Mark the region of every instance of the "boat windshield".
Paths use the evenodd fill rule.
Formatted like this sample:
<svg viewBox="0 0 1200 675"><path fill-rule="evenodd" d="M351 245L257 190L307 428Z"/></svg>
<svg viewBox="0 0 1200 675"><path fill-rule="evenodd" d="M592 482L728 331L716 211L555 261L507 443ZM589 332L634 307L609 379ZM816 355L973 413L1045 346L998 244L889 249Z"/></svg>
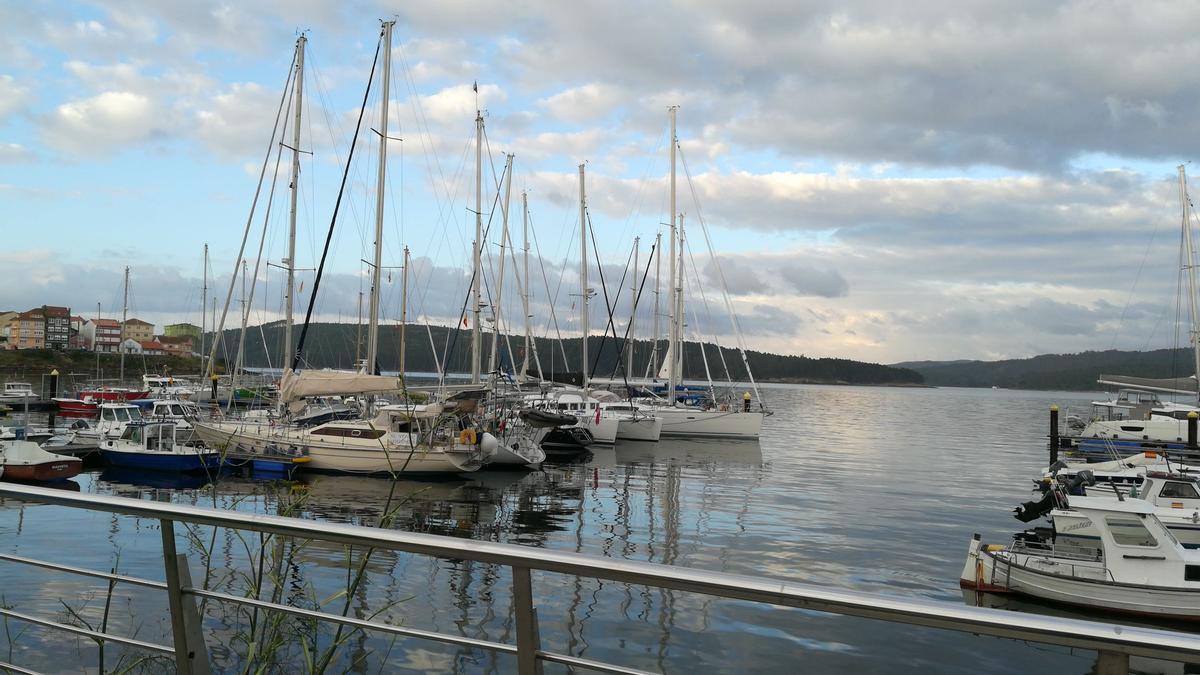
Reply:
<svg viewBox="0 0 1200 675"><path fill-rule="evenodd" d="M1125 516L1106 516L1106 522L1115 542L1122 546L1149 547L1157 547L1158 543L1149 530L1136 518Z"/></svg>

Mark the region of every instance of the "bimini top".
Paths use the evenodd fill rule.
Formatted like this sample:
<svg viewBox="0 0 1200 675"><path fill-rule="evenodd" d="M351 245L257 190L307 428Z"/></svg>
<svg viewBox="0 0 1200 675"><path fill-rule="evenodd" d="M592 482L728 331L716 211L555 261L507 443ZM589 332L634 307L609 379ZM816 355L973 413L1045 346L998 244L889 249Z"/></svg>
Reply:
<svg viewBox="0 0 1200 675"><path fill-rule="evenodd" d="M1111 497L1099 497L1069 496L1068 501L1069 507L1076 510L1101 511L1127 513L1146 515L1155 513L1156 508L1154 504L1142 499L1127 497L1122 501Z"/></svg>

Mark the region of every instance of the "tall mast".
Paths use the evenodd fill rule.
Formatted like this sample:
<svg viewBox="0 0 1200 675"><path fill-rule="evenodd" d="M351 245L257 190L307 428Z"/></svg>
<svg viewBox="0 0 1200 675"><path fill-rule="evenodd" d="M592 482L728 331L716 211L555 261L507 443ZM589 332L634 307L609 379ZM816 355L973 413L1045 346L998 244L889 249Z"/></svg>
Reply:
<svg viewBox="0 0 1200 675"><path fill-rule="evenodd" d="M498 342L502 312L502 293L504 282L506 257L507 259L506 247L508 236L508 219L511 191L512 167L514 155L508 153L507 158L504 178L506 187L502 216L502 230L500 244L500 258L498 276L493 304L493 334L488 369L489 373L495 372L497 365Z"/></svg>
<svg viewBox="0 0 1200 675"><path fill-rule="evenodd" d="M677 313L675 298L677 291L677 273L675 253L677 249L675 220L676 216L676 106L671 106L669 110L670 116L670 173L669 220L670 224L669 249L669 274L671 294L669 321L669 329L668 352L671 362L668 366L668 395L673 406L675 399L675 388L678 381L678 374L675 367L677 361L676 355L679 349L679 325L683 320Z"/></svg>
<svg viewBox="0 0 1200 675"><path fill-rule="evenodd" d="M356 338L355 344L356 350L354 368L360 368L361 361L362 357L361 353L362 343L362 308L363 294L361 289L358 294L357 311Z"/></svg>
<svg viewBox="0 0 1200 675"><path fill-rule="evenodd" d="M410 256L409 249L406 245L403 251L402 284L401 307L401 318L399 330L400 343L399 346L399 373L401 378L404 378L405 368L406 336L407 308L407 296L409 265Z"/></svg>
<svg viewBox="0 0 1200 675"><path fill-rule="evenodd" d="M130 268L126 266L124 272L123 306L122 315L119 352L120 351L119 382L123 382L124 376L124 371L125 351L124 342L126 338L126 327L128 303L128 296L129 276Z"/></svg>
<svg viewBox="0 0 1200 675"><path fill-rule="evenodd" d="M296 41L296 68L294 88L294 102L295 110L293 136L291 186L289 221L288 254L285 262L287 273L285 296L284 366L289 367L294 356L292 344L294 293L296 225L300 164L299 160L303 90L303 74L306 37L302 34Z"/></svg>
<svg viewBox="0 0 1200 675"><path fill-rule="evenodd" d="M678 280L673 300L675 304L674 311L677 321L677 350L672 356L672 366L677 385L682 383L683 376L682 372L683 350L686 338L682 333L683 326L686 322L683 303L683 291L685 270L684 259L685 242L684 217L681 212L678 217L678 234L677 238L678 256Z"/></svg>
<svg viewBox="0 0 1200 675"><path fill-rule="evenodd" d="M1200 377L1200 316L1197 305L1197 283L1194 240L1190 220L1191 205L1187 193L1185 168L1182 164L1178 168L1181 210L1182 216L1182 232L1185 249L1186 259L1184 263L1188 272L1190 313L1192 324L1189 335L1193 348L1196 373Z"/></svg>
<svg viewBox="0 0 1200 675"><path fill-rule="evenodd" d="M523 253L524 281L522 289L522 306L524 321L524 335L523 360L520 373L520 380L524 380L528 372L531 335L531 329L529 307L529 227L527 191L522 190L523 223Z"/></svg>
<svg viewBox="0 0 1200 675"><path fill-rule="evenodd" d="M205 372L204 361L206 352L205 347L205 342L207 303L207 277L208 255L208 244L205 243L204 250L202 275L203 283L202 281L201 326L199 352L201 360L201 373Z"/></svg>
<svg viewBox="0 0 1200 675"><path fill-rule="evenodd" d="M657 377L659 366L660 313L660 289L662 252L661 248L662 240L662 234L660 230L656 235L655 252L655 275L654 298L653 327L653 342L650 366L648 372L649 376Z"/></svg>
<svg viewBox="0 0 1200 675"><path fill-rule="evenodd" d="M585 183L585 164L580 163L579 168L580 202L580 262L581 304L580 323L582 335L581 346L582 381L585 391L589 386L589 369L588 348L589 318L588 314L589 306L588 271L586 198Z"/></svg>
<svg viewBox="0 0 1200 675"><path fill-rule="evenodd" d="M633 377L633 341L635 334L636 308L636 301L638 274L638 258L640 243L640 237L635 237L633 248L633 273L631 276L630 296L631 300L631 316L629 326L627 342L625 346L627 350L626 377Z"/></svg>
<svg viewBox="0 0 1200 675"><path fill-rule="evenodd" d="M379 307L381 291L382 243L384 215L384 198L386 174L386 159L388 135L388 112L391 58L391 40L394 21L383 22L384 41L383 50L383 66L381 78L381 94L380 143L377 186L374 261L372 272L372 283L369 307L369 321L366 368L364 372L374 373L377 361L379 316Z"/></svg>
<svg viewBox="0 0 1200 675"><path fill-rule="evenodd" d="M471 348L471 383L476 384L480 382L481 339L480 326L481 304L481 278L482 216L482 143L483 121L481 110L477 108L476 127L476 198L475 213L476 217L475 236L473 244L473 269L472 280L473 314Z"/></svg>
<svg viewBox="0 0 1200 675"><path fill-rule="evenodd" d="M96 379L97 381L101 379L100 372L100 352L98 343L99 333L99 321L101 318L101 303L97 301L97 314L95 328L93 332L92 347L96 354Z"/></svg>

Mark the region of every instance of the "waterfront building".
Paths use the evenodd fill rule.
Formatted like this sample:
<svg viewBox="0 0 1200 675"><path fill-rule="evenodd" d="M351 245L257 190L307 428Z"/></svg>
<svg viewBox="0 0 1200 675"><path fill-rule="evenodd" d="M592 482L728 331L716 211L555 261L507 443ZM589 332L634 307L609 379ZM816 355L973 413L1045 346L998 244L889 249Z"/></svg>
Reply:
<svg viewBox="0 0 1200 675"><path fill-rule="evenodd" d="M201 332L201 327L188 323L178 323L165 326L163 336L172 338L183 337L190 337L195 341L199 340Z"/></svg>
<svg viewBox="0 0 1200 675"><path fill-rule="evenodd" d="M141 341L139 344L141 348L141 353L145 355L162 355L166 353L163 344L156 340L151 340L147 341Z"/></svg>
<svg viewBox="0 0 1200 675"><path fill-rule="evenodd" d="M11 326L13 319L19 316L19 312L11 311L2 311L0 314L0 349L9 349L9 336L12 331Z"/></svg>
<svg viewBox="0 0 1200 675"><path fill-rule="evenodd" d="M116 353L121 342L121 332L120 323L113 319L98 318L85 321L80 332L85 349L108 353Z"/></svg>
<svg viewBox="0 0 1200 675"><path fill-rule="evenodd" d="M155 338L157 342L161 343L163 349L166 354L181 356L189 356L195 351L195 341L191 335L180 335L176 336L162 335Z"/></svg>
<svg viewBox="0 0 1200 675"><path fill-rule="evenodd" d="M83 339L82 330L84 319L79 316L70 316L70 323L68 345L70 350L80 350L87 349Z"/></svg>
<svg viewBox="0 0 1200 675"><path fill-rule="evenodd" d="M64 351L70 348L70 337L71 315L70 309L66 307L43 305L41 309L44 322L44 344L46 348Z"/></svg>
<svg viewBox="0 0 1200 675"><path fill-rule="evenodd" d="M129 354L143 354L143 348L141 343L131 338L127 338L121 343L121 347L120 351Z"/></svg>
<svg viewBox="0 0 1200 675"><path fill-rule="evenodd" d="M124 337L140 343L153 340L154 336L154 325L150 323L134 318L125 321L124 328Z"/></svg>
<svg viewBox="0 0 1200 675"><path fill-rule="evenodd" d="M45 348L45 332L46 326L45 317L41 309L37 308L21 313L12 319L10 323L10 332L9 349L40 349Z"/></svg>

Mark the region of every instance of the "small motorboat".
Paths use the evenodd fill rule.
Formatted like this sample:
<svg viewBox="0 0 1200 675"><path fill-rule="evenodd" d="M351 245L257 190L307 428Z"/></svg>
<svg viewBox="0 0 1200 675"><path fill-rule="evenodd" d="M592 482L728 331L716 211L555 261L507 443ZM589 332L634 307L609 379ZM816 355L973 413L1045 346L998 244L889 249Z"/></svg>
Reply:
<svg viewBox="0 0 1200 675"><path fill-rule="evenodd" d="M176 440L176 425L169 422L153 422L135 421L128 424L119 438L101 440L99 449L106 462L113 466L176 472L203 471L219 468L222 458L218 451L198 444L183 443Z"/></svg>
<svg viewBox="0 0 1200 675"><path fill-rule="evenodd" d="M59 412L67 414L83 414L90 415L95 414L101 402L90 397L85 399L64 397L56 397L51 399L55 404Z"/></svg>
<svg viewBox="0 0 1200 675"><path fill-rule="evenodd" d="M0 403L14 405L18 405L36 402L39 398L37 394L29 383L21 382L6 382L3 389L0 393Z"/></svg>
<svg viewBox="0 0 1200 675"><path fill-rule="evenodd" d="M24 440L0 441L0 465L3 469L0 479L15 482L47 482L65 480L78 475L82 469L83 461L77 458L60 455L46 451L35 442Z"/></svg>
<svg viewBox="0 0 1200 675"><path fill-rule="evenodd" d="M1082 547L1072 543L1019 539L1010 544L983 545L978 534L971 539L959 586L990 593L1013 593L1076 606L1169 619L1200 619L1200 550L1186 549L1156 515L1156 506L1146 500L1071 496L1066 509L1055 509L1051 516L1058 522L1070 516L1086 518L1098 537L1092 546Z"/></svg>

